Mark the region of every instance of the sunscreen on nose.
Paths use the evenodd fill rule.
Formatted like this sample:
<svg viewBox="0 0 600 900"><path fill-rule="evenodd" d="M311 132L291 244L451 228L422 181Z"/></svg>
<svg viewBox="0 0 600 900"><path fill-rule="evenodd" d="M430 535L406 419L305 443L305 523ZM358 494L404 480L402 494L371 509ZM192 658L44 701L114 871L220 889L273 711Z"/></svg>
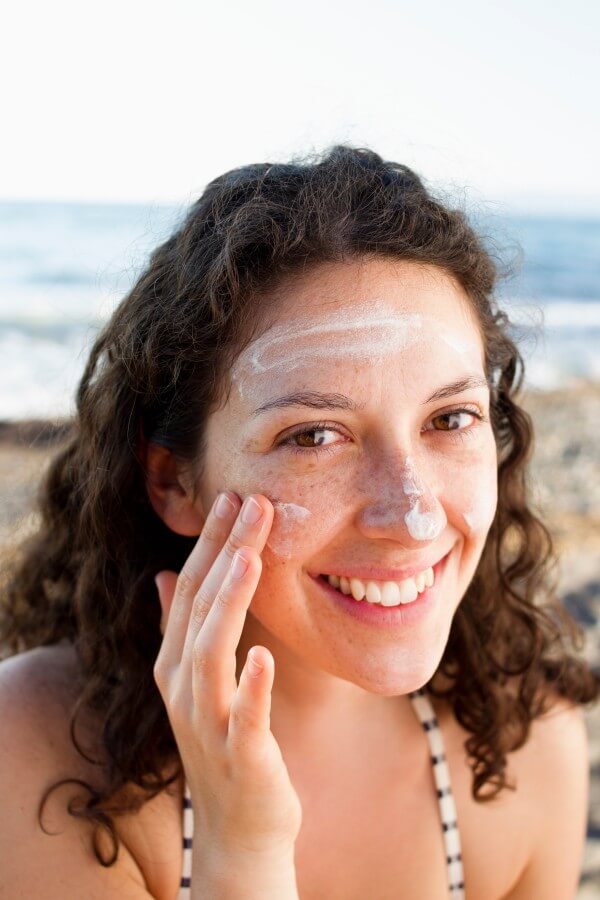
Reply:
<svg viewBox="0 0 600 900"><path fill-rule="evenodd" d="M418 480L412 457L407 457L405 463L406 473L402 482L404 494L409 498L410 510L404 515L404 520L410 535L414 540L423 541L435 540L443 530L447 522L445 514L439 503L433 496L434 508L430 510L421 509L422 499L426 492Z"/></svg>
<svg viewBox="0 0 600 900"><path fill-rule="evenodd" d="M435 510L428 512L420 510L420 502L418 499L414 505L404 517L409 533L414 540L425 541L433 540L438 537L445 527L446 522L446 518L438 503ZM439 509L441 514L438 514L437 509Z"/></svg>

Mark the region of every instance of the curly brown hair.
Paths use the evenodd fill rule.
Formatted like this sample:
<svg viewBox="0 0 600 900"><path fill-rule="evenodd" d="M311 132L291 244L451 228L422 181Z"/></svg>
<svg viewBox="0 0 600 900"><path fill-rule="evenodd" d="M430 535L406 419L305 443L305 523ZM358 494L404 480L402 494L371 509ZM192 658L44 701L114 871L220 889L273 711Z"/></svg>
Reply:
<svg viewBox="0 0 600 900"><path fill-rule="evenodd" d="M12 653L66 639L75 646L83 682L71 719L71 739L84 756L75 732L78 716L88 708L100 716L102 749L109 762L108 787L100 791L87 784L91 795L85 806L71 813L94 821L94 852L103 865L113 864L120 844L111 814L137 809L182 775L177 747L152 671L161 644L160 607L152 577L162 569L180 571L196 540L170 532L149 503L140 456L140 441L157 442L194 469L201 480L205 424L210 413L229 394L231 362L255 335L262 300L270 288L307 267L359 257L409 260L436 266L460 283L476 311L484 341L486 370L491 392L492 424L498 450L498 506L478 567L452 622L448 643L428 689L449 702L459 723L472 734L466 744L473 771L472 797L483 802L505 789L507 754L526 743L532 721L544 712L549 689L579 704L598 699L599 678L576 653L583 647L583 632L557 602L551 576L554 560L551 537L528 503L527 464L532 445L532 422L515 399L523 381L523 362L494 293L501 276L498 264L463 212L435 198L411 168L384 160L373 151L339 145L317 158L285 164L256 164L232 170L211 182L169 239L154 251L147 267L97 337L77 391L77 410L68 439L53 460L39 491L39 530L25 540L9 574L1 608L0 640ZM110 834L113 851L107 858L99 851L98 826ZM119 806L118 793L130 782L143 790Z"/></svg>

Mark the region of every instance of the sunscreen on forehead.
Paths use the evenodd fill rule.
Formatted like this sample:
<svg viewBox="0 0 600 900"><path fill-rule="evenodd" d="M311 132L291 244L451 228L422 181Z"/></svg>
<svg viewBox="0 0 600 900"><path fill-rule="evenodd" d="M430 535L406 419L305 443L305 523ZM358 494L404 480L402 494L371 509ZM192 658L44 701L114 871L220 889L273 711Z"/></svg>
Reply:
<svg viewBox="0 0 600 900"><path fill-rule="evenodd" d="M335 357L362 361L364 365L377 365L383 356L401 353L409 347L418 344L424 345L432 341L441 341L459 356L469 355L479 358L482 353L476 342L469 342L464 336L450 332L433 317L415 313L403 314L379 300L362 300L359 314L349 315L346 310L333 312L319 322L306 318L289 324L275 325L245 348L233 365L231 377L242 398L254 379L264 375L284 376L295 369L308 367L317 359L330 360ZM372 307L372 312L365 312L365 307Z"/></svg>
<svg viewBox="0 0 600 900"><path fill-rule="evenodd" d="M348 316L346 311L333 313L319 323L309 318L285 325L275 325L245 349L234 364L231 377L243 398L247 381L277 369L278 375L284 375L297 368L307 365L308 360L321 358L330 359L335 356L362 360L369 365L384 354L399 352L417 341L423 324L423 316L416 314L401 315L392 309L381 309L381 304L365 300L362 305L375 305L373 313Z"/></svg>

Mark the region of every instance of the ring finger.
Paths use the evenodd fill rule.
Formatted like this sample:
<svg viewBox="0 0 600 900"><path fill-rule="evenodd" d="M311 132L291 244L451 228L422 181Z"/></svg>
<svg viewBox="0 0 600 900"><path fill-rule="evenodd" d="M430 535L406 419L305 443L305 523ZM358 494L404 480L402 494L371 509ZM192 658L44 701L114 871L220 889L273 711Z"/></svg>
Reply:
<svg viewBox="0 0 600 900"><path fill-rule="evenodd" d="M177 666L181 660L193 602L197 592L227 539L240 508L240 498L232 492L225 492L218 495L210 510L198 540L179 574L163 638L161 653L167 667Z"/></svg>

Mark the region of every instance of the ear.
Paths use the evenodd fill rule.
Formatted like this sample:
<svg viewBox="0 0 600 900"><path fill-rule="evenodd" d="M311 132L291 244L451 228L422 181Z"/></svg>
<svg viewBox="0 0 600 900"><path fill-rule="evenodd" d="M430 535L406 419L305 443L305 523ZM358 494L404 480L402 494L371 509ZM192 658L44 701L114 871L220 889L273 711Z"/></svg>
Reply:
<svg viewBox="0 0 600 900"><path fill-rule="evenodd" d="M175 458L170 450L158 444L143 440L139 444L138 458L144 469L148 497L155 512L171 531L184 536L194 537L200 535L205 519L201 509L194 506L192 486L181 465Z"/></svg>

